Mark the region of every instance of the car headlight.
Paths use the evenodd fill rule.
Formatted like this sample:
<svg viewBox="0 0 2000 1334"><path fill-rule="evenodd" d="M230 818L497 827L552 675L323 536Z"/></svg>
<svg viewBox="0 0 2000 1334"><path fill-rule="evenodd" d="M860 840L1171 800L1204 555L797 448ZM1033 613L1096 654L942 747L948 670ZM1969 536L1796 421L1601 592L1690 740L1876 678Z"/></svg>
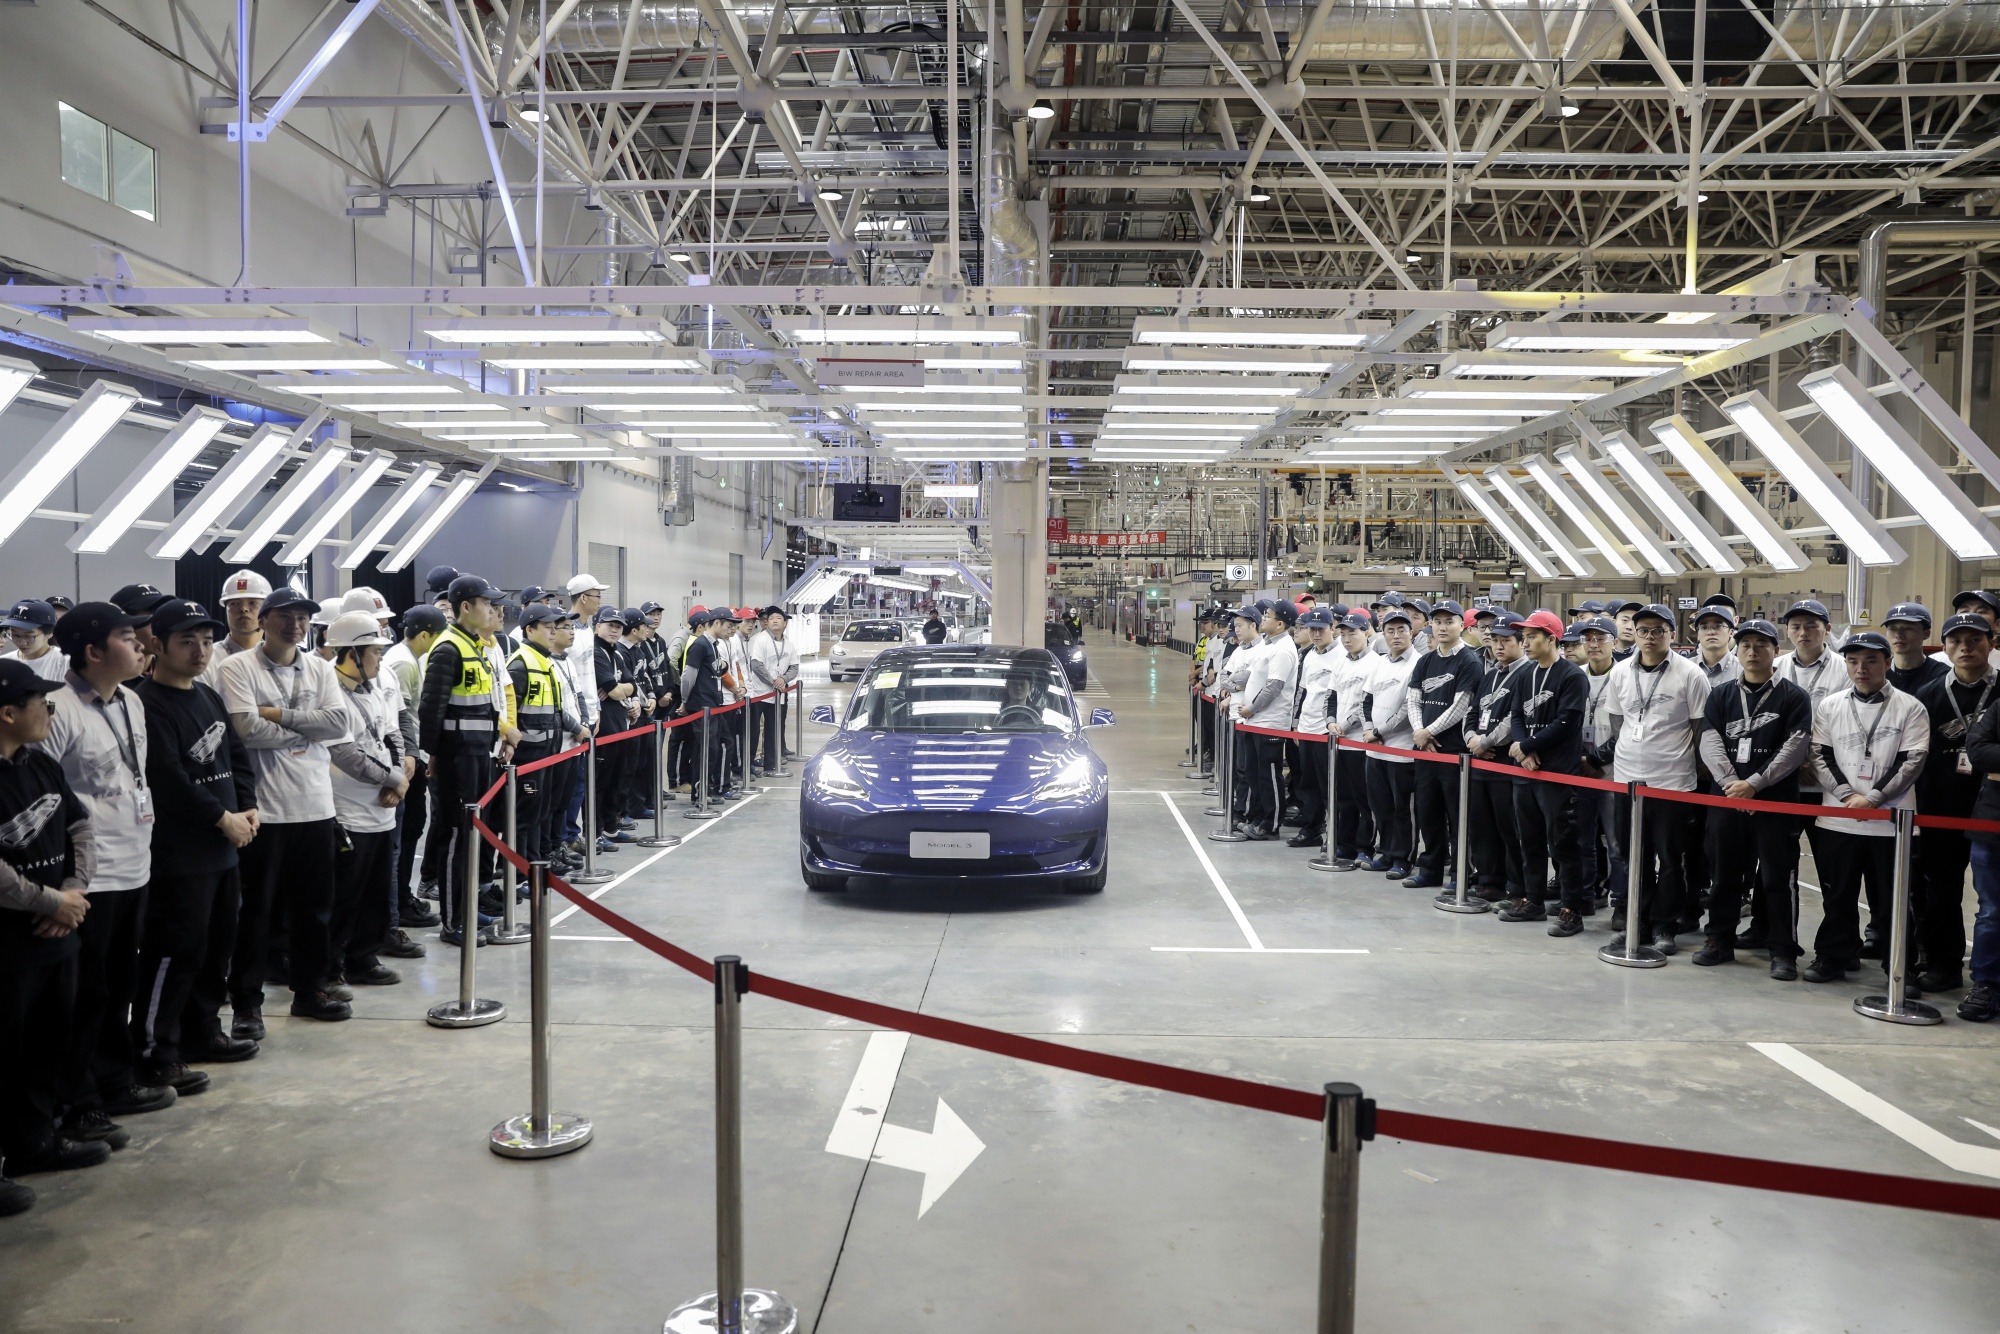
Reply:
<svg viewBox="0 0 2000 1334"><path fill-rule="evenodd" d="M1072 650L1070 654L1070 661L1081 661L1084 657L1084 650L1080 648Z"/></svg>
<svg viewBox="0 0 2000 1334"><path fill-rule="evenodd" d="M846 650L841 647L836 647L833 651L833 657L844 657L846 654Z"/></svg>
<svg viewBox="0 0 2000 1334"><path fill-rule="evenodd" d="M813 782L823 794L850 799L860 799L866 795L865 790L854 776L836 760L830 757L821 757L812 776Z"/></svg>
<svg viewBox="0 0 2000 1334"><path fill-rule="evenodd" d="M1070 762L1048 783L1036 791L1033 798L1037 801L1049 801L1070 799L1089 795L1096 783L1096 778L1088 759L1078 756Z"/></svg>

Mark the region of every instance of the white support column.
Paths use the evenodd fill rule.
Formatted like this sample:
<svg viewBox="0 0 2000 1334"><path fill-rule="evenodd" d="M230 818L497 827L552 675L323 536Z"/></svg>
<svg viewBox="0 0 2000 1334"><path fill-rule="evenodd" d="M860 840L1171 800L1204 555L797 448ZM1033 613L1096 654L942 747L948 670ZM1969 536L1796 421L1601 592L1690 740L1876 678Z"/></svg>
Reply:
<svg viewBox="0 0 2000 1334"><path fill-rule="evenodd" d="M1047 540L1048 478L1046 461L1036 460L1021 464L998 464L990 481L992 573L993 643L1040 647L1043 642L1042 626L1047 604Z"/></svg>

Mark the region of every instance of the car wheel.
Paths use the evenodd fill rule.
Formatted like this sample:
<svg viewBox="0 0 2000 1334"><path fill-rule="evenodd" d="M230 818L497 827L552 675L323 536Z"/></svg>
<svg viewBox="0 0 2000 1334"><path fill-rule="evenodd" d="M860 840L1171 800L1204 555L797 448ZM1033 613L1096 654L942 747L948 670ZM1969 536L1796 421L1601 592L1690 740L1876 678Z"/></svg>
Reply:
<svg viewBox="0 0 2000 1334"><path fill-rule="evenodd" d="M805 868L802 863L801 873L806 886L810 891L821 892L835 892L844 891L847 886L847 877L839 875L832 875L817 873Z"/></svg>
<svg viewBox="0 0 2000 1334"><path fill-rule="evenodd" d="M1108 877L1109 858L1108 853L1094 874L1088 876L1071 878L1065 882L1064 893L1081 894L1098 893L1104 890Z"/></svg>

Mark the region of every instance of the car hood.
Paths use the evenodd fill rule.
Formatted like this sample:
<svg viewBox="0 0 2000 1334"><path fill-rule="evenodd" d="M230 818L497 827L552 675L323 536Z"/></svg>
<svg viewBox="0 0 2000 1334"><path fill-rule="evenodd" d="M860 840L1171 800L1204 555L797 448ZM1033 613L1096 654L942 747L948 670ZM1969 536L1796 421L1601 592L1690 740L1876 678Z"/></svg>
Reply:
<svg viewBox="0 0 2000 1334"><path fill-rule="evenodd" d="M875 809L892 809L1025 811L1043 807L1076 805L1101 799L1106 785L1106 769L1081 736L1056 734L959 734L842 732L828 746L814 766L830 758L839 764L869 795L859 804ZM1036 795L1078 764L1088 769L1092 780L1087 791L1049 801Z"/></svg>

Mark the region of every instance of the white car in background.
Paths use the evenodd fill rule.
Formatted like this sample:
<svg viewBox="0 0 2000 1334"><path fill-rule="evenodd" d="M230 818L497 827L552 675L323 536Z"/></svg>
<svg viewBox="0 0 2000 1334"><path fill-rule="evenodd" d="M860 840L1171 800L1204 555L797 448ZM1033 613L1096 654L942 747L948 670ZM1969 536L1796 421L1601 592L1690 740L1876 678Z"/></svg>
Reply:
<svg viewBox="0 0 2000 1334"><path fill-rule="evenodd" d="M859 678L872 664L877 655L888 649L907 645L911 641L904 624L894 620L863 620L849 623L828 652L829 676L833 682Z"/></svg>

